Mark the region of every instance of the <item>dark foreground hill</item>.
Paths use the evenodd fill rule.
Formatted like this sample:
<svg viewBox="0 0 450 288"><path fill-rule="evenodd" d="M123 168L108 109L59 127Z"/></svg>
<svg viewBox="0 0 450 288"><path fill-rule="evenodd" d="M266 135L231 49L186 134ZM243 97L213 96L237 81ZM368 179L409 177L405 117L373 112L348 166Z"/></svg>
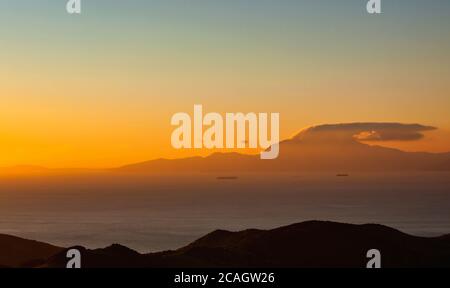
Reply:
<svg viewBox="0 0 450 288"><path fill-rule="evenodd" d="M82 267L235 267L365 267L368 260L365 255L369 249L377 249L381 251L382 267L450 267L450 235L433 238L428 238L412 236L385 226L372 224L360 225L344 224L329 222L310 221L270 230L247 230L239 232L232 232L217 230L178 250L147 254L141 254L126 247L117 244L101 249L90 250L80 247L76 247L82 253ZM28 262L33 267L65 267L66 261L66 249L56 253L43 262ZM37 257L31 255L29 259ZM21 260L26 260L22 255ZM21 244L26 245L26 241Z"/></svg>
<svg viewBox="0 0 450 288"><path fill-rule="evenodd" d="M16 267L24 265L25 266L35 266L44 263L50 257L63 250L62 248L36 241L24 239L12 236L0 234L0 267Z"/></svg>

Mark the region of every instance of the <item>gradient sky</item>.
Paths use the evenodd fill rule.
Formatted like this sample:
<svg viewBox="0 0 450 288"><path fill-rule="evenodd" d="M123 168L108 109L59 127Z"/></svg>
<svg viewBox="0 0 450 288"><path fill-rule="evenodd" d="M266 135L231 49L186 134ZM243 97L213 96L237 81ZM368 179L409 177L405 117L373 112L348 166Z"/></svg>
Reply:
<svg viewBox="0 0 450 288"><path fill-rule="evenodd" d="M108 167L160 157L178 157L188 155L193 151L174 152L170 144L170 117L177 112L192 112L193 104L202 104L207 112L281 112L281 138L290 137L303 128L314 124L361 121L388 121L414 123L437 126L440 130L415 143L390 143L406 150L450 151L450 0L383 0L383 15L373 16L365 12L365 0L279 0L109 0L82 0L84 14L77 16L68 15L65 10L66 0L0 0L0 166L27 164L54 167Z"/></svg>

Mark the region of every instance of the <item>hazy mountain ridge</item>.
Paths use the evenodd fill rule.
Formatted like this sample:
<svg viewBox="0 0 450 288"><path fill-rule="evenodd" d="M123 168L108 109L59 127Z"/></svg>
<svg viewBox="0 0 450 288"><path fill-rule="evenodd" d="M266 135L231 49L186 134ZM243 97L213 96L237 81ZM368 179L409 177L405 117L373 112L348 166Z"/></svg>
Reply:
<svg viewBox="0 0 450 288"><path fill-rule="evenodd" d="M311 127L302 131L290 139L280 142L280 154L278 158L273 160L261 160L258 155L246 155L235 153L216 153L206 157L195 157L172 160L161 159L128 165L118 168L117 171L142 172L167 172L250 171L282 172L287 171L387 171L440 170L450 170L450 153L405 152L397 149L365 144L359 141L369 140L382 141L396 139L408 141L420 139L423 135L418 132L435 129L434 127L411 124L389 123L350 123L348 124L330 124ZM372 128L380 128L376 131L365 131Z"/></svg>
<svg viewBox="0 0 450 288"><path fill-rule="evenodd" d="M237 172L252 171L256 172L335 171L343 172L358 171L450 171L450 153L408 152L397 149L380 146L383 141L395 140L400 141L411 141L418 140L424 137L423 132L435 130L435 127L416 124L359 122L355 123L328 124L313 126L305 129L291 138L280 142L280 153L278 158L273 160L261 160L259 155L240 154L235 152L229 153L216 152L206 157L192 157L176 159L159 159L134 163L111 169L84 169L78 168L52 169L36 166L20 166L0 168L0 173L8 174L73 173L87 173L96 171L152 173L157 172L167 173L182 172Z"/></svg>

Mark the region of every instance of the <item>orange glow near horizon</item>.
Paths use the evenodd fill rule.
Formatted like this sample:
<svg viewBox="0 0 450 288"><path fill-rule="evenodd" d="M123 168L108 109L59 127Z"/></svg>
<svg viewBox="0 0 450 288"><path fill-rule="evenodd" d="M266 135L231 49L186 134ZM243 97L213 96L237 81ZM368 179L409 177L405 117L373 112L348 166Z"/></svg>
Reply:
<svg viewBox="0 0 450 288"><path fill-rule="evenodd" d="M311 89L309 93L318 97L304 97L304 112L299 113L295 107L286 103L254 102L252 97L243 99L237 106L232 100L227 102L226 93L243 96L243 92L233 92L231 88L219 92L212 90L202 93L205 95L217 93L222 95L211 100L201 96L198 102L190 91L168 91L162 90L150 91L144 86L124 87L119 83L110 88L97 83L81 82L79 88L66 90L61 83L51 86L52 80L48 79L48 86L30 81L26 86L10 81L0 87L0 95L14 95L14 97L0 98L0 167L23 165L35 165L53 168L81 167L88 168L107 168L160 158L179 158L197 155L205 156L213 152L208 150L176 150L171 147L170 136L174 128L170 124L170 117L177 112L186 112L192 115L193 103L206 102L205 108L206 112L280 112L281 120L281 139L287 139L305 127L313 124L355 122L365 119L364 115L373 115L368 118L383 120L374 116L377 112L371 112L375 107L355 109L358 102L342 111L331 106L323 106L321 99L328 101L329 97L321 96L326 94L343 95L351 91L336 92L318 87ZM450 126L439 127L437 116L440 109L428 116L419 113L399 114L398 122L416 122L427 125L426 117L433 120L431 124L443 129L425 133L425 138L417 141L397 142L378 142L370 144L387 146L409 151L450 152ZM171 103L168 99L173 94L188 98L180 103ZM272 99L271 95L276 95L276 91L259 91L264 99ZM385 107L381 105L377 110L391 111L390 114L398 114L395 107ZM157 95L165 95L158 98L158 102L152 103L153 96L148 98L138 95ZM342 101L348 98L357 99L358 89L354 96L343 97ZM289 91L283 91L284 95L289 95ZM59 91L66 91L62 97ZM71 86L66 79L67 88ZM342 107L347 107L346 103L342 103ZM416 117L424 121L415 121Z"/></svg>
<svg viewBox="0 0 450 288"><path fill-rule="evenodd" d="M440 109L446 110L443 104L433 112L429 111L425 114L419 110L408 114L399 113L396 106L384 107L380 102L371 107L355 109L360 104L356 103L352 106L344 102L359 98L360 89L351 95L342 96L350 91L333 92L332 89L316 87L307 93L318 97L305 97L303 102L297 101L304 109L300 114L294 104L290 106L287 99L281 103L273 103L269 101L255 102L253 97L244 98L244 92L235 92L230 88L220 92L212 90L201 95L221 94L213 99L202 97L195 101L193 92L187 91L159 90L151 91L144 86L124 87L119 83L111 87L101 86L97 83L81 82L79 88L67 90L61 83L50 86L52 80L48 78L48 86L42 87L45 83L28 82L26 86L10 81L0 87L0 95L15 95L0 98L0 167L23 165L35 165L53 168L83 167L88 168L107 168L160 158L178 158L198 155L205 156L213 152L208 150L176 150L171 147L170 137L174 128L170 124L170 117L177 112L185 112L192 114L193 105L187 102L199 103L203 102L206 112L280 112L281 139L287 139L305 127L315 124L355 122L373 118L373 122L385 122L383 118L374 116L380 111L390 115L399 114L396 122L415 123L438 126L440 130L425 132L425 138L417 141L395 142L378 142L370 144L387 146L409 151L450 152L450 125L442 127L439 122ZM322 101L329 101L328 93L342 98L342 111L332 106L324 106ZM273 99L270 95L277 95L275 90L261 91L262 99ZM242 100L238 104L224 96L228 93L232 95L242 95ZM172 103L168 100L175 92L178 98L187 97L180 103ZM141 95L162 95L153 103L154 96L147 98ZM290 91L280 91L289 98ZM65 81L67 87L71 87L70 82ZM62 97L59 91L66 91ZM381 87L379 93L384 92Z"/></svg>
<svg viewBox="0 0 450 288"><path fill-rule="evenodd" d="M450 152L450 62L448 28L450 19L444 9L430 10L425 2L407 8L416 10L405 12L403 7L379 17L370 17L361 7L330 1L325 5L319 1L288 1L282 4L267 0L255 6L243 1L202 1L180 6L161 1L139 1L132 5L116 1L107 5L92 3L87 13L77 18L71 17L51 1L37 4L32 1L10 1L0 12L0 166L35 165L56 168L76 167L107 168L159 158L176 158L213 153L207 150L176 150L171 147L170 137L174 128L170 124L171 115L180 112L192 113L193 105L202 104L206 112L280 113L280 139L287 139L304 127L326 123L382 122L416 123L435 126L440 130L425 133L426 137L420 141L373 143L411 151ZM422 20L411 17L420 11Z"/></svg>

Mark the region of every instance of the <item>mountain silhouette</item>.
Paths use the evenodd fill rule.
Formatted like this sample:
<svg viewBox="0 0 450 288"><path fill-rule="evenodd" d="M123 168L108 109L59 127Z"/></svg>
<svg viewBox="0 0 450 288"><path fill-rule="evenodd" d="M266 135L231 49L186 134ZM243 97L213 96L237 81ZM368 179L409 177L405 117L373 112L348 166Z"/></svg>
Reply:
<svg viewBox="0 0 450 288"><path fill-rule="evenodd" d="M102 249L89 250L82 247L73 247L68 249L76 248L81 252L82 266L86 268L97 267L162 267L185 268L226 267L230 268L241 267L355 267L364 268L368 260L365 255L369 249L378 249L381 253L382 267L450 267L450 235L430 238L412 236L382 225L372 224L358 225L316 221L310 221L268 230L259 230L253 229L236 232L217 230L180 249L155 253L141 254L118 243ZM37 245L28 240L17 242L17 247L22 247L18 251L29 251L28 260L22 252L16 260L8 262L12 267L23 261L21 266L28 262L28 267L65 267L67 260L66 255L67 249L52 248L55 253L45 261L29 261L41 255L35 255L29 245ZM3 244L0 250L6 250Z"/></svg>
<svg viewBox="0 0 450 288"><path fill-rule="evenodd" d="M216 153L206 157L194 157L174 160L160 159L123 166L116 170L120 171L147 172L172 172L245 171L266 171L270 172L283 171L402 171L425 170L450 170L450 153L406 152L396 149L362 143L361 141L385 141L389 140L410 141L419 139L423 136L418 132L430 130L435 128L416 124L384 123L350 123L348 124L334 124L315 126L304 130L290 139L280 142L280 153L278 159L261 161L259 155L246 155L235 153Z"/></svg>
<svg viewBox="0 0 450 288"><path fill-rule="evenodd" d="M28 267L42 264L51 256L63 250L63 248L58 247L48 244L36 241L23 239L18 237L0 234L0 267L15 267L22 266Z"/></svg>

